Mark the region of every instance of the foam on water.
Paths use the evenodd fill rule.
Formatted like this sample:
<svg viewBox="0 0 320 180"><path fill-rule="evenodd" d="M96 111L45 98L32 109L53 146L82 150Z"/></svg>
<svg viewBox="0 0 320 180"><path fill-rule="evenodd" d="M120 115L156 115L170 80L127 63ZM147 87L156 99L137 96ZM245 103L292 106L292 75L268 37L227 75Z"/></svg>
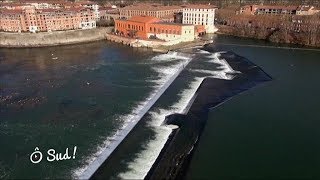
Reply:
<svg viewBox="0 0 320 180"><path fill-rule="evenodd" d="M178 127L170 125L161 126L166 116L176 113L183 113L191 99L200 85L204 78L196 77L188 86L188 87L178 94L180 98L177 102L172 105L167 109L158 109L155 111L148 112L151 116L151 120L148 125L154 130L156 138L151 140L146 143L146 148L140 152L134 160L128 164L129 170L123 173L120 173L118 176L123 179L143 179L147 174L150 169L156 160L162 149L167 141L168 138L173 129Z"/></svg>
<svg viewBox="0 0 320 180"><path fill-rule="evenodd" d="M126 179L142 179L145 177L160 153L166 142L171 132L177 126L172 126L168 125L162 126L166 116L176 113L186 113L185 110L187 109L188 105L196 91L201 84L205 77L195 77L188 87L178 94L179 100L168 108L167 109L161 108L148 112L151 116L151 121L147 124L154 130L156 138L147 142L144 150L141 151L133 161L128 164L129 170L125 172L118 175L119 178ZM199 54L211 54L206 57L210 58L210 62L215 63L220 65L219 71L215 71L199 69L193 70L192 69L189 71L205 73L209 75L208 77L218 78L223 79L230 80L234 77L227 73L236 73L224 59L219 59L221 53L216 53L212 54L206 51L200 51ZM161 56L162 59L166 56ZM165 57L170 59L170 56Z"/></svg>
<svg viewBox="0 0 320 180"><path fill-rule="evenodd" d="M217 52L210 55L206 57L211 59L207 62L216 63L214 64L219 64L220 66L219 68L225 72L228 73L241 73L232 69L232 68L225 59L220 58L222 53L226 53L224 52Z"/></svg>
<svg viewBox="0 0 320 180"><path fill-rule="evenodd" d="M241 72L233 70L233 69L228 63L225 59L220 58L221 54L221 53L225 53L223 52L216 52L206 57L210 59L208 62L217 64L219 65L218 69L221 71L214 71L202 69L193 69L189 71L201 73L205 74L210 75L210 77L221 79L230 80L232 80L234 76L234 74L238 73L242 73Z"/></svg>
<svg viewBox="0 0 320 180"><path fill-rule="evenodd" d="M86 170L91 169L95 169L98 164L97 161L102 161L100 156L104 156L105 150L112 147L112 148L116 147L120 140L122 141L120 136L124 134L128 133L126 128L136 122L135 118L138 113L142 111L149 102L159 90L173 75L177 73L186 62L185 59L189 62L191 58L181 53L172 52L168 54L155 56L152 60L162 61L183 60L185 61L180 61L176 64L172 65L168 67L161 66L157 68L153 68L159 75L160 79L155 80L157 84L152 92L146 99L142 101L137 103L137 104L129 114L122 116L118 116L115 121L122 122L122 125L109 136L105 138L105 141L97 147L96 152L92 154L89 158L86 159L83 166L74 170L72 173L72 177L78 179ZM171 133L171 129L166 127L162 127L162 130L156 130L160 132L155 136L158 141L154 141L155 144L148 144L149 148L156 146L161 146L161 144L156 144L159 142L163 142L162 138L166 139ZM159 154L162 148L161 147L159 153L155 152L156 156ZM111 153L109 151L105 153Z"/></svg>
<svg viewBox="0 0 320 180"><path fill-rule="evenodd" d="M212 54L209 52L204 50L198 49L199 51L196 53L201 54Z"/></svg>
<svg viewBox="0 0 320 180"><path fill-rule="evenodd" d="M169 127L163 126L158 126L160 127L153 128L153 129L155 133L155 138L150 141L146 144L145 149L140 153L137 156L133 161L128 164L128 168L131 170L119 174L118 177L122 179L143 179L147 174L150 169L160 153L172 131L173 130Z"/></svg>
<svg viewBox="0 0 320 180"><path fill-rule="evenodd" d="M191 58L191 57L183 53L172 51L170 51L166 54L164 54L158 55L152 58L153 61L169 61L178 59L185 60L190 60Z"/></svg>

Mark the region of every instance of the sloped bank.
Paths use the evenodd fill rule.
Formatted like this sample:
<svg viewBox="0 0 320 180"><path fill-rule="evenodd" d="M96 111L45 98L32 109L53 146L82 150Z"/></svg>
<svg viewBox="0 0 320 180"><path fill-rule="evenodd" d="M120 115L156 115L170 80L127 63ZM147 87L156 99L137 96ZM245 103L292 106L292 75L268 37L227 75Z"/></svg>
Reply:
<svg viewBox="0 0 320 180"><path fill-rule="evenodd" d="M189 111L185 114L173 114L166 117L166 124L171 124L179 126L179 128L175 129L172 133L157 159L148 173L145 179L184 179L185 173L189 167L189 163L197 146L206 123L209 110L226 101L236 95L267 81L273 79L260 68L245 58L237 55L232 52L222 52L220 58L223 59L236 71L240 71L242 73L235 74L232 80L219 79L207 77L203 81L194 95L194 101L189 102L191 105ZM204 50L211 52L218 52L211 43L210 45L205 46Z"/></svg>
<svg viewBox="0 0 320 180"><path fill-rule="evenodd" d="M106 34L112 31L113 27L105 27L101 28L82 30L60 31L52 32L30 33L12 33L0 32L0 47L15 48L37 47L58 46L60 45L75 44L87 42L91 42L106 39Z"/></svg>

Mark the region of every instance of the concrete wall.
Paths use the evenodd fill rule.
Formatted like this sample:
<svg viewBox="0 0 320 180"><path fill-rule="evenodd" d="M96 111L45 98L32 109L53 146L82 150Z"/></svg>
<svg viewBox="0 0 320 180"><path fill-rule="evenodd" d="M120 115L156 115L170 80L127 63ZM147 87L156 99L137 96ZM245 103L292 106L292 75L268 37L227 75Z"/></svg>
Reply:
<svg viewBox="0 0 320 180"><path fill-rule="evenodd" d="M195 39L195 33L194 31L195 27L193 26L182 26L181 35L182 40L183 42L192 41Z"/></svg>
<svg viewBox="0 0 320 180"><path fill-rule="evenodd" d="M184 42L193 41L195 38L194 26L192 25L188 26L181 26L180 34L175 34L157 33L147 33L148 37L152 36L156 36L159 39L166 41L164 44L165 45L170 45L177 44L181 42Z"/></svg>
<svg viewBox="0 0 320 180"><path fill-rule="evenodd" d="M90 42L95 41L102 40L106 38L106 34L112 31L113 27L105 27L107 28L102 28L82 30L62 31L54 32L48 33L50 32L34 33L8 33L0 32L0 47L38 47L53 46L71 44L75 44L85 42Z"/></svg>

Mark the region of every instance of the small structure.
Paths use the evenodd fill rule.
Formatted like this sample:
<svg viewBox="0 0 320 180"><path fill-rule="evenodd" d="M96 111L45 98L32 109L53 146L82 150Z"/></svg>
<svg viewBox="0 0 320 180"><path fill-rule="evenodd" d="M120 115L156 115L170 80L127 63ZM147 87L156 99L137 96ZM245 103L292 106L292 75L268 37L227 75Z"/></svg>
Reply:
<svg viewBox="0 0 320 180"><path fill-rule="evenodd" d="M320 9L315 8L314 6L310 6L302 5L303 6L299 6L296 12L297 15L313 15L320 12Z"/></svg>
<svg viewBox="0 0 320 180"><path fill-rule="evenodd" d="M262 5L247 5L240 8L240 13L243 14L261 15L265 14L276 15L284 15L282 14L289 15L295 15L297 12L299 6L280 6Z"/></svg>

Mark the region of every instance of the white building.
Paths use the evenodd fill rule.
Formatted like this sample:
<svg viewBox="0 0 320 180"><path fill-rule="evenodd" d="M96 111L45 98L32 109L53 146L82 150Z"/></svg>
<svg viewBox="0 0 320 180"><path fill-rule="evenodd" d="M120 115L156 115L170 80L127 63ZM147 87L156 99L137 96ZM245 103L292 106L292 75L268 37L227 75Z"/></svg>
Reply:
<svg viewBox="0 0 320 180"><path fill-rule="evenodd" d="M83 7L91 9L94 11L96 20L99 20L100 18L99 5L97 3L89 1L81 1L76 3L80 4L82 7Z"/></svg>
<svg viewBox="0 0 320 180"><path fill-rule="evenodd" d="M217 31L217 29L214 24L215 15L215 11L216 7L211 5L186 5L183 9L183 22L181 23L186 24L203 25L206 31L206 33L213 33Z"/></svg>
<svg viewBox="0 0 320 180"><path fill-rule="evenodd" d="M183 24L179 24L167 22L161 22L157 23L153 23L158 25L160 25L156 27L162 27L163 31L155 32L157 31L152 32L148 32L147 35L148 37L153 36L161 40L173 42L172 44L176 44L182 42L187 42L195 40L195 29L194 25Z"/></svg>

